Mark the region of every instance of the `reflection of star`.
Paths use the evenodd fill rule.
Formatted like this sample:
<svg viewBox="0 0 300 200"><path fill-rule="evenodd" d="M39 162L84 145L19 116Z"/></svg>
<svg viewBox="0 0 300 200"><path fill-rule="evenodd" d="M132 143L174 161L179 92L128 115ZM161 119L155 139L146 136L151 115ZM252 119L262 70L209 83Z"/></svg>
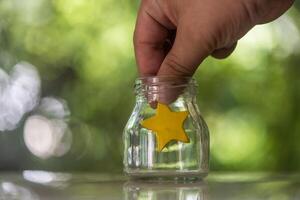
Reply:
<svg viewBox="0 0 300 200"><path fill-rule="evenodd" d="M162 104L158 103L158 105L156 115L150 118L141 121L141 125L146 128L153 131L154 132L156 136L157 146L158 151L161 151L166 145L168 143L172 140L180 141L183 142L188 143L189 139L184 131L183 127L183 123L185 119L186 119L188 115L188 111L178 112L172 112L167 105Z"/></svg>

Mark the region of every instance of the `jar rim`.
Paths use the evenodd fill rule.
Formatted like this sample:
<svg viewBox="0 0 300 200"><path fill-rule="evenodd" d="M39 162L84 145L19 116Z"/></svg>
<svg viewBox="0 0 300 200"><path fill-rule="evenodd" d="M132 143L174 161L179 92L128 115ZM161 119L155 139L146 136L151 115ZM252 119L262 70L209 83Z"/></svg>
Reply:
<svg viewBox="0 0 300 200"><path fill-rule="evenodd" d="M182 94L187 94L192 96L196 94L198 85L196 81L193 77L163 76L151 76L147 77L139 77L136 79L134 89L135 87L135 94L138 96L145 97L149 100L156 100L160 98L169 98L168 96L172 95L177 94L176 97Z"/></svg>
<svg viewBox="0 0 300 200"><path fill-rule="evenodd" d="M182 76L184 77L176 76L169 76L166 75L162 76L142 76L137 78L135 82L135 84L142 85L140 84L153 85L169 84L179 86L183 86L194 85L192 84L196 85L196 80L191 76Z"/></svg>
<svg viewBox="0 0 300 200"><path fill-rule="evenodd" d="M151 75L149 76L141 76L136 79L136 80L140 80L155 79L173 79L184 80L188 80L195 79L191 76L181 76L167 75L163 75L155 76Z"/></svg>

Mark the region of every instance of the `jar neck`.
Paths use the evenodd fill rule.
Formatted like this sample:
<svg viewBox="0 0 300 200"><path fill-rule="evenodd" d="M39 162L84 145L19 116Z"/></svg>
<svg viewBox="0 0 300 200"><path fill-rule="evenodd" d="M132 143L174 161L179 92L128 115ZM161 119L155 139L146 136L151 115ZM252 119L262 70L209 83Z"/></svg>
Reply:
<svg viewBox="0 0 300 200"><path fill-rule="evenodd" d="M137 101L158 102L168 104L172 103L178 99L182 99L186 101L191 101L196 98L197 90L197 86L196 82L193 78L189 77L179 77L163 76L158 77L142 77L137 79L135 83L135 92Z"/></svg>

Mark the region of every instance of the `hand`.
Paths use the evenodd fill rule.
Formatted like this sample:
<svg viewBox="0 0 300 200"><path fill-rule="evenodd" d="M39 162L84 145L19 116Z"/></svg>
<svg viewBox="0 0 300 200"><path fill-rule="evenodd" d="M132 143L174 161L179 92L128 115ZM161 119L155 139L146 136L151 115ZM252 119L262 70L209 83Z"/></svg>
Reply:
<svg viewBox="0 0 300 200"><path fill-rule="evenodd" d="M281 15L293 4L293 0L142 0L137 20L134 39L135 52L140 76L192 76L200 64L207 56L211 55L217 58L224 58L230 55L234 50L238 40L242 37L255 25L260 24L267 23L277 18Z"/></svg>

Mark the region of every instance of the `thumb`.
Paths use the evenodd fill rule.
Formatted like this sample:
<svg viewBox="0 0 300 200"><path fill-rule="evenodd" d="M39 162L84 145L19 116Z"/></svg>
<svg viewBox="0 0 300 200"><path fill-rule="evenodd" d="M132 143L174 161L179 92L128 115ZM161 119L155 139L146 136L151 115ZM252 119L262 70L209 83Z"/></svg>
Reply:
<svg viewBox="0 0 300 200"><path fill-rule="evenodd" d="M206 37L200 35L204 35L198 32L196 34L192 27L178 27L174 44L161 65L157 75L160 76L176 76L181 77L188 76L192 76L200 64L206 57L210 55L213 49Z"/></svg>

